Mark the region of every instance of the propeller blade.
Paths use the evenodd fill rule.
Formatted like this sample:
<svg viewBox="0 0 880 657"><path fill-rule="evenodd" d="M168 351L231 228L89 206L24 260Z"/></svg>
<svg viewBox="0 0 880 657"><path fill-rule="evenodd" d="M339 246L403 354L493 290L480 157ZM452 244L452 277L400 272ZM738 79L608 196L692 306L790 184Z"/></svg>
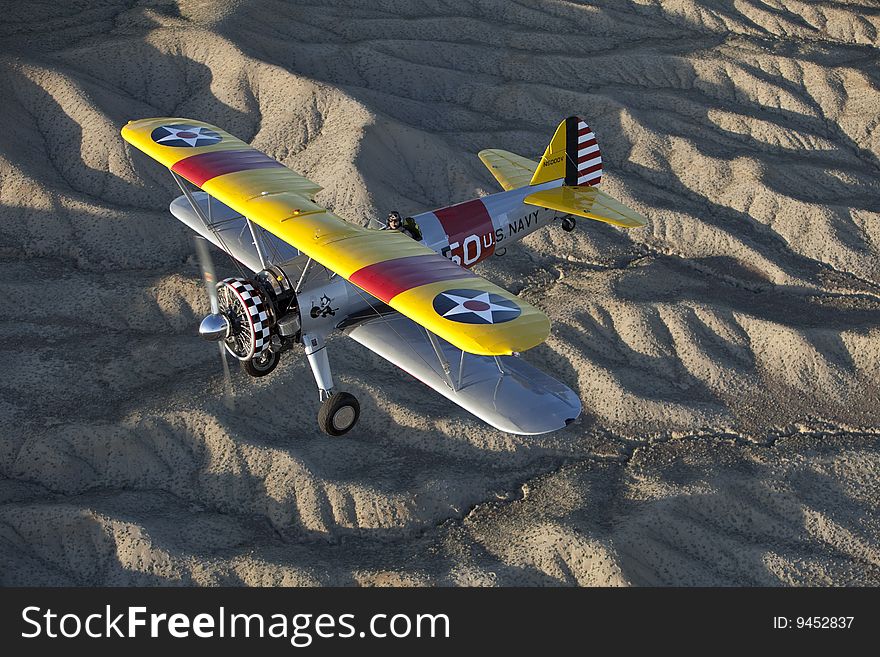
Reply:
<svg viewBox="0 0 880 657"><path fill-rule="evenodd" d="M211 314L215 318L222 317L219 313L219 302L217 288L217 280L212 260L206 239L197 235L194 240L202 275L210 302ZM230 371L227 360L225 342L222 338L217 337L224 374L224 402L228 409L234 409L234 395Z"/></svg>
<svg viewBox="0 0 880 657"><path fill-rule="evenodd" d="M220 354L221 361L223 365L224 375L224 402L227 408L231 410L234 409L234 391L232 385L230 370L227 362L226 349L223 342L219 342Z"/></svg>
<svg viewBox="0 0 880 657"><path fill-rule="evenodd" d="M219 313L219 303L217 291L217 280L211 256L207 244L207 240L199 236L195 237L195 244L202 275L210 301L211 313L215 315Z"/></svg>

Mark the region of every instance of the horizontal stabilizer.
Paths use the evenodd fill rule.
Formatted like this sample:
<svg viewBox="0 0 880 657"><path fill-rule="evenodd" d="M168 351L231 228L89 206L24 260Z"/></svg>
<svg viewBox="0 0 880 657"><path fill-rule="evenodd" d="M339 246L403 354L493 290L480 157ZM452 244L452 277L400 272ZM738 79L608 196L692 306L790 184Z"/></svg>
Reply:
<svg viewBox="0 0 880 657"><path fill-rule="evenodd" d="M647 222L646 218L595 187L587 186L575 187L563 186L533 193L524 199L525 203L603 222L625 228L636 228L645 226Z"/></svg>
<svg viewBox="0 0 880 657"><path fill-rule="evenodd" d="M515 189L529 185L539 163L511 152L497 149L487 149L479 152L478 156L496 179L505 191Z"/></svg>

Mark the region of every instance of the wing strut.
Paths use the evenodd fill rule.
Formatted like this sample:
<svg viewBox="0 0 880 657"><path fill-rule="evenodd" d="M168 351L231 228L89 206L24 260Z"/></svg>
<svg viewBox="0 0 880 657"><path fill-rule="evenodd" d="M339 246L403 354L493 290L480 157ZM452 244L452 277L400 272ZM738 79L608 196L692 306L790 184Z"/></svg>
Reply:
<svg viewBox="0 0 880 657"><path fill-rule="evenodd" d="M456 385L452 378L450 365L441 348L437 341L437 337L431 331L424 329L441 366L446 376L448 382L453 391L457 391Z"/></svg>
<svg viewBox="0 0 880 657"><path fill-rule="evenodd" d="M465 360L465 351L458 349L460 356L458 371L457 384L452 375L451 366L438 341L438 337L430 331L423 329L445 374L448 383L451 389L455 392L461 391L464 372ZM504 370L499 356L493 356L494 362L500 375L503 377L508 373Z"/></svg>
<svg viewBox="0 0 880 657"><path fill-rule="evenodd" d="M458 378L458 388L461 388L463 377L464 366L465 352L462 350L460 350L460 358Z"/></svg>
<svg viewBox="0 0 880 657"><path fill-rule="evenodd" d="M311 267L313 260L311 257L308 257L307 261L304 266L300 277L294 289L294 293L298 294L300 291L307 275L307 274Z"/></svg>
<svg viewBox="0 0 880 657"><path fill-rule="evenodd" d="M253 240L254 245L262 267L266 269L267 264L264 257L256 234L254 228L252 221L249 218L245 217L248 226ZM210 207L210 199L209 201L209 209ZM209 199L211 198L209 194Z"/></svg>
<svg viewBox="0 0 880 657"><path fill-rule="evenodd" d="M192 209L202 222L207 230L214 234L218 241L221 247L227 254L231 254L230 250L226 245L221 234L215 227L210 217L211 209L211 197L208 193L208 209L209 215L207 218L196 200L182 178L176 173L169 169L169 171L189 203ZM238 260L230 256L230 258L240 273L245 276L245 274ZM257 249L261 264L265 267L262 255L258 246ZM250 219L247 224L251 226ZM251 225L252 236L253 234L253 229Z"/></svg>
<svg viewBox="0 0 880 657"><path fill-rule="evenodd" d="M180 176L172 170L169 170L173 178L183 193L195 213L202 221L207 229L215 232L212 224L209 218L205 216L201 208L193 196L191 191L186 186ZM209 202L209 213L210 211L210 200Z"/></svg>

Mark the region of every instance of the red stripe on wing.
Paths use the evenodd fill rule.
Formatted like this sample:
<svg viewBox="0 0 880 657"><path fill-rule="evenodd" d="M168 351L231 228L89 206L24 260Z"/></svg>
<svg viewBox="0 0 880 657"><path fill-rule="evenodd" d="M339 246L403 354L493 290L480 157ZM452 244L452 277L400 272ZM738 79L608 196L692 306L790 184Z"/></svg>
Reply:
<svg viewBox="0 0 880 657"><path fill-rule="evenodd" d="M348 280L388 304L393 297L409 289L432 283L460 278L469 278L474 276L453 262L436 254L425 254L387 260L363 267L352 274Z"/></svg>
<svg viewBox="0 0 880 657"><path fill-rule="evenodd" d="M258 151L251 149L246 150L216 151L194 155L179 161L171 167L172 171L180 175L190 182L200 187L209 180L218 176L241 171L264 168L283 167L281 163Z"/></svg>

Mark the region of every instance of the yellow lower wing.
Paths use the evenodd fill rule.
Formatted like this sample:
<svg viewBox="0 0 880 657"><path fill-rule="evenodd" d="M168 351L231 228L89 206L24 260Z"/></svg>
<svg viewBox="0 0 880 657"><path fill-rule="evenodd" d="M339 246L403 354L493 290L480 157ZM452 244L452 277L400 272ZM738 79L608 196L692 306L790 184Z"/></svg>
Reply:
<svg viewBox="0 0 880 657"><path fill-rule="evenodd" d="M506 355L540 345L550 332L548 317L532 306L397 231L372 231L347 222L310 199L321 187L213 125L182 118L156 118L131 122L122 129L122 138L207 193L382 301L464 351L484 355Z"/></svg>
<svg viewBox="0 0 880 657"><path fill-rule="evenodd" d="M523 202L531 205L548 208L626 228L637 228L647 225L646 218L595 187L588 186L580 187L563 186L536 192L526 197Z"/></svg>

